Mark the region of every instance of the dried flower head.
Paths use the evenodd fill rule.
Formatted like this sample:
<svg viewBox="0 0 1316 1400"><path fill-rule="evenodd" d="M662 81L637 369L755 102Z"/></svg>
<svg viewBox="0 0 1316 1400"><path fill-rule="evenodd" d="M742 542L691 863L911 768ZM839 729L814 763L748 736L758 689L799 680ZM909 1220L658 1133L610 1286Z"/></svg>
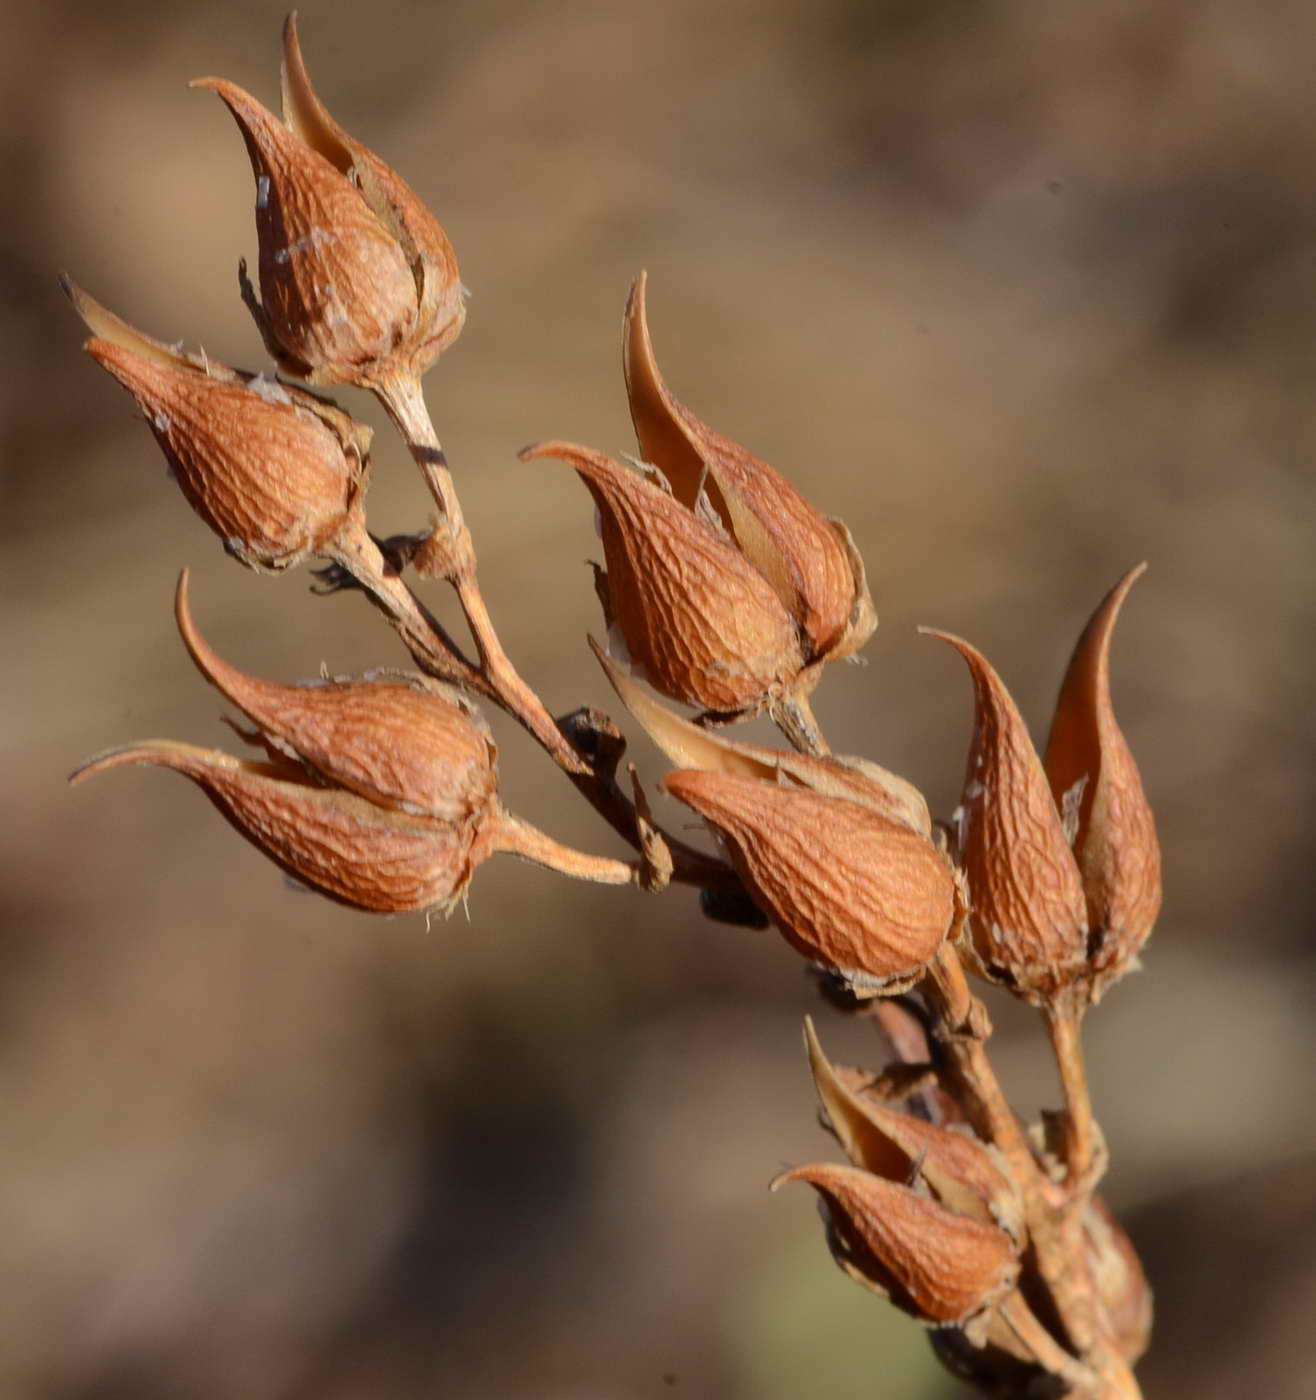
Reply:
<svg viewBox="0 0 1316 1400"><path fill-rule="evenodd" d="M75 783L117 767L145 764L167 767L193 780L243 836L293 877L340 902L372 913L451 908L464 894L476 868L494 852L507 851L574 876L609 883L630 883L636 872L620 862L571 851L504 810L497 799L496 748L481 718L463 698L423 677L400 674L286 686L252 677L223 661L201 636L190 615L186 571L180 579L174 608L181 635L199 671L255 724L255 732L238 734L265 749L269 759L261 763L165 739L118 747L91 759L71 776Z"/></svg>
<svg viewBox="0 0 1316 1400"><path fill-rule="evenodd" d="M1116 721L1110 696L1109 653L1114 625L1127 594L1147 566L1143 563L1128 572L1102 601L1079 638L1060 691L1045 755L1045 767L1057 808L1061 811L1082 878L1089 926L1091 997L1096 1002L1106 987L1136 964L1136 956L1151 932L1161 905L1161 862L1155 824L1135 760Z"/></svg>
<svg viewBox="0 0 1316 1400"><path fill-rule="evenodd" d="M459 334L466 312L453 248L431 212L391 167L345 132L330 115L312 88L301 54L294 13L285 24L282 76L283 122L237 85L217 78L198 79L194 85L214 90L230 109L245 139L255 178L260 288L259 301L243 275L244 294L270 351L286 371L318 384L347 383L371 388L399 376L418 378Z"/></svg>
<svg viewBox="0 0 1316 1400"><path fill-rule="evenodd" d="M453 824L485 821L495 804L497 750L483 718L458 691L428 679L403 673L350 680L286 686L248 675L220 658L197 630L188 605L188 572L184 570L178 582L175 609L180 634L197 668L234 705L252 721L276 762L282 757L302 763L326 781L343 787L380 806Z"/></svg>
<svg viewBox="0 0 1316 1400"><path fill-rule="evenodd" d="M800 680L805 664L797 626L767 581L720 530L681 504L663 483L582 446L550 441L523 450L523 460L554 456L570 463L588 487L597 505L607 566L606 589L608 621L623 642L628 657L659 690L672 697L724 715L753 711L787 695Z"/></svg>
<svg viewBox="0 0 1316 1400"><path fill-rule="evenodd" d="M722 772L687 770L670 773L659 786L701 814L723 839L733 863L754 900L774 920L786 938L804 956L843 975L859 991L870 995L898 991L918 980L952 925L956 910L955 884L944 858L926 838L856 802L803 789Z"/></svg>
<svg viewBox="0 0 1316 1400"><path fill-rule="evenodd" d="M701 421L670 392L657 367L647 323L645 274L632 285L625 318L624 367L631 413L642 459L658 469L681 505L717 526L766 579L798 626L807 662L850 656L869 639L877 623L861 559L844 524L821 516L777 471Z"/></svg>
<svg viewBox="0 0 1316 1400"><path fill-rule="evenodd" d="M805 1018L805 1041L815 1085L826 1123L854 1165L893 1181L906 1183L917 1175L942 1205L970 1218L1002 1227L1019 1244L1024 1239L1023 1198L1000 1155L969 1132L943 1127L884 1104L872 1096L858 1094L824 1054L810 1018Z"/></svg>
<svg viewBox="0 0 1316 1400"><path fill-rule="evenodd" d="M186 354L131 327L65 278L62 284L93 335L84 347L134 398L189 503L237 560L256 570L283 570L327 549L346 531L361 529L361 506L367 477L370 430L315 395L256 375L244 374L201 355Z"/></svg>
<svg viewBox="0 0 1316 1400"><path fill-rule="evenodd" d="M291 876L337 901L368 912L394 913L438 907L447 911L462 896L476 867L493 851L493 830L475 823L453 824L412 816L376 804L342 788L326 787L301 764L243 761L222 752L165 740L155 740L113 749L90 760L71 776L74 783L124 765L148 764L170 768L196 782L235 829Z"/></svg>
<svg viewBox="0 0 1316 1400"><path fill-rule="evenodd" d="M960 808L959 857L968 880L970 900L966 947L982 975L1006 985L1032 1003L1051 998L1079 983L1087 968L1087 922L1082 883L1043 770L1020 713L995 671L977 649L951 634L922 629L956 648L968 664L975 690L975 720Z"/></svg>
<svg viewBox="0 0 1316 1400"><path fill-rule="evenodd" d="M839 1266L852 1277L929 1326L965 1326L1012 1291L1019 1273L1018 1249L1004 1229L960 1214L909 1188L856 1167L812 1163L784 1173L771 1183L774 1190L790 1181L805 1181L820 1193L826 1212L830 1247Z"/></svg>

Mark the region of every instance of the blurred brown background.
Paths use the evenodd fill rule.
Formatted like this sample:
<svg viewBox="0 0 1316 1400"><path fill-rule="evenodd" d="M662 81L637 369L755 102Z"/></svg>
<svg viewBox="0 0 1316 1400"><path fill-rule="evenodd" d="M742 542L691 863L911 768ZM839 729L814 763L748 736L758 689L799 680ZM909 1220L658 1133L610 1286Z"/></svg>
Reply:
<svg viewBox="0 0 1316 1400"><path fill-rule="evenodd" d="M472 293L468 330L430 379L431 402L478 542L486 591L509 650L555 711L612 701L583 644L598 621L585 559L596 551L587 494L565 467L517 464L517 447L545 435L631 449L619 362L620 315L629 278L647 266L657 353L675 390L715 426L750 445L855 530L883 617L865 668L836 668L815 701L833 741L912 776L944 814L958 794L971 702L962 666L912 630L924 621L968 635L991 656L1040 732L1076 629L1129 563L1150 559L1115 639L1116 702L1162 824L1168 900L1145 966L1089 1022L1098 1107L1116 1155L1109 1186L1158 1288L1159 1331L1144 1370L1149 1396L1308 1395L1316 1301L1316 1139L1312 1118L1312 390L1316 375L1316 35L1308 0L1248 4L833 0L823 3L418 3L306 4L301 28L312 75L338 118L401 169L447 224ZM235 260L254 251L249 167L230 117L185 80L216 72L275 102L280 6L8 3L1 63L8 206L1 230L6 769L0 997L0 1394L24 1397L453 1397L462 1400L771 1400L957 1396L917 1333L834 1271L807 1192L765 1193L780 1166L825 1154L798 1037L812 989L779 938L706 924L691 898L576 888L504 857L478 874L467 918L370 920L293 891L183 781L135 770L69 793L63 775L99 747L156 735L232 744L171 627L171 587L186 563L200 627L238 665L284 679L399 662L396 641L356 597L311 598L305 572L269 581L242 572L186 509L127 398L79 354L80 328L54 285L60 267L143 328L254 368L266 360L236 295ZM602 851L618 845L527 740L501 724L507 801L562 838ZM426 500L400 448L380 432L370 522L383 533L420 527ZM1000 1060L1029 1112L1057 1097L1027 1020L1001 1009ZM874 1059L875 1046L830 1016L823 1038L841 1057ZM663 766L640 738L633 750L652 780Z"/></svg>

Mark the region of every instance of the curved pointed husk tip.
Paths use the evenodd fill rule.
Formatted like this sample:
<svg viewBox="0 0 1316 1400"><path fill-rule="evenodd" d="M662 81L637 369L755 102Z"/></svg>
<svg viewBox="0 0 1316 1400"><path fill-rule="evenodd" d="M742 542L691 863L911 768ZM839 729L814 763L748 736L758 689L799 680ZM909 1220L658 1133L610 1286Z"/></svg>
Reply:
<svg viewBox="0 0 1316 1400"><path fill-rule="evenodd" d="M293 9L285 19L282 36L281 93L283 119L301 138L344 173L354 164L354 157L345 140L346 135L334 120L317 94L311 81L300 44L297 11Z"/></svg>
<svg viewBox="0 0 1316 1400"><path fill-rule="evenodd" d="M769 1184L769 1190L775 1193L784 1185L802 1181L817 1190L825 1191L830 1178L835 1176L844 1177L847 1173L863 1175L857 1168L840 1166L828 1163L812 1163L788 1169L779 1173Z"/></svg>
<svg viewBox="0 0 1316 1400"><path fill-rule="evenodd" d="M803 1179L808 1180L801 1174L807 1169L801 1168L791 1168L777 1174L769 1183L769 1191L775 1193L784 1185L794 1181Z"/></svg>
<svg viewBox="0 0 1316 1400"><path fill-rule="evenodd" d="M562 440L549 440L529 444L518 451L517 456L523 462L544 459L555 459L563 461L577 471L596 472L604 471L612 464L605 455L582 445Z"/></svg>
<svg viewBox="0 0 1316 1400"><path fill-rule="evenodd" d="M189 761L195 761L209 752L192 745L169 740L150 740L112 747L92 756L72 772L67 779L70 786L75 786L112 769L129 766L150 765L180 768Z"/></svg>
<svg viewBox="0 0 1316 1400"><path fill-rule="evenodd" d="M954 634L940 629L924 625L918 625L915 630L919 635L928 637L945 642L966 655L970 653L979 654L968 642Z"/></svg>
<svg viewBox="0 0 1316 1400"><path fill-rule="evenodd" d="M226 79L210 76L190 80L188 88L213 91L227 106L245 135L255 141L258 128L264 128L263 136L271 126L280 127L282 123L259 100L238 85Z"/></svg>
<svg viewBox="0 0 1316 1400"><path fill-rule="evenodd" d="M976 692L985 688L988 693L996 691L1004 692L1004 686L994 668L983 653L966 640L953 633L926 626L919 626L916 630L921 635L945 642L960 654L969 669Z"/></svg>
<svg viewBox="0 0 1316 1400"><path fill-rule="evenodd" d="M647 321L646 295L647 283L647 270L641 269L629 286L624 316L624 321L627 333L627 349L629 350L632 337L637 336L650 359L652 354Z"/></svg>
<svg viewBox="0 0 1316 1400"><path fill-rule="evenodd" d="M192 362L177 350L135 328L94 298L66 272L61 272L58 279L60 287L91 334L83 348L89 348L97 340L174 369L193 369Z"/></svg>
<svg viewBox="0 0 1316 1400"><path fill-rule="evenodd" d="M561 440L535 441L519 449L516 455L523 462L549 457L558 457L563 455L563 449L581 450L574 445Z"/></svg>
<svg viewBox="0 0 1316 1400"><path fill-rule="evenodd" d="M1107 653L1115 623L1132 586L1148 571L1149 563L1144 560L1130 568L1111 589L1094 614L1093 623L1103 628L1102 651Z"/></svg>
<svg viewBox="0 0 1316 1400"><path fill-rule="evenodd" d="M1148 561L1141 561L1126 572L1106 594L1096 608L1081 634L1070 663L1071 668L1089 658L1094 661L1099 672L1104 675L1107 665L1115 626L1124 603L1133 585L1148 569Z"/></svg>
<svg viewBox="0 0 1316 1400"><path fill-rule="evenodd" d="M200 634L191 613L189 596L190 572L186 567L180 571L176 587L174 606L175 620L181 638L193 662L205 677L227 695L227 691L220 681L220 672L231 670Z"/></svg>

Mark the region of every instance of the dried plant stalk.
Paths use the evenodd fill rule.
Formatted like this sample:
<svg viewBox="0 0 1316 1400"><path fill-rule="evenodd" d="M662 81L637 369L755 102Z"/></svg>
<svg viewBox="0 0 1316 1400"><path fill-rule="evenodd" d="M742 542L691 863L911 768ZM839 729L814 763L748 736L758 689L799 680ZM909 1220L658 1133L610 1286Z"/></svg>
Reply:
<svg viewBox="0 0 1316 1400"><path fill-rule="evenodd" d="M1149 1339L1150 1293L1132 1245L1095 1192L1107 1155L1086 1083L1080 1035L1085 1012L1136 962L1160 907L1160 859L1151 807L1111 702L1108 659L1115 620L1141 565L1121 578L1081 634L1062 687L1043 764L1000 676L969 642L938 632L967 662L975 697L962 806L953 821L935 825L916 785L867 759L833 755L809 701L830 663L864 646L877 624L862 558L848 530L815 507L780 473L695 416L666 387L650 339L643 274L628 297L622 346L626 391L643 461L629 466L591 448L551 440L520 455L566 459L599 507L606 564L596 575L610 647L593 649L624 706L675 766L658 787L695 810L717 834L725 859L673 838L658 821L633 763L618 782L626 741L608 715L582 708L558 721L507 655L480 588L476 550L420 383L466 319L455 254L440 223L394 169L335 122L311 85L293 16L284 29L283 120L231 81L206 79L238 122L255 175L260 287L242 286L265 346L283 371L310 384L363 386L378 396L418 468L434 509L427 530L379 541L365 524L370 432L334 404L294 384L229 368L144 335L66 280L93 358L133 395L187 499L240 564L275 573L321 557L320 592L362 591L395 630L417 668L304 685L251 676L213 651L192 619L185 571L174 602L179 634L198 669L254 727L237 733L265 751L258 761L163 739L119 747L84 764L74 782L132 764L160 765L185 775L275 864L336 901L376 913L453 908L487 860L508 851L570 876L658 892L677 882L699 887L710 918L778 928L789 947L819 969L829 1002L877 1024L895 1057L878 1073L831 1064L809 1019L805 1045L824 1123L849 1161L798 1166L775 1181L810 1183L825 1202L829 1244L843 1271L927 1325L938 1357L990 1395L1138 1396L1131 1368ZM511 714L635 853L630 860L572 850L503 808L483 702ZM992 1025L967 973L1001 984L1039 1010L1059 1072L1065 1106L1042 1125L1023 1124L1007 1100L987 1052ZM471 634L464 646L436 622L417 589L427 579L452 587ZM790 749L745 743L709 728L763 713L775 719ZM702 713L686 719L650 696L642 682Z"/></svg>

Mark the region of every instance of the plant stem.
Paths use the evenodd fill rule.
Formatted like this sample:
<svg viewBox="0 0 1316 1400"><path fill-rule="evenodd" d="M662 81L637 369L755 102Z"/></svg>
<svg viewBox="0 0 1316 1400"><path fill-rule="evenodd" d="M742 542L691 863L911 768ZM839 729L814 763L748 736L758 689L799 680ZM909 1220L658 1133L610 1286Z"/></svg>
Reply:
<svg viewBox="0 0 1316 1400"><path fill-rule="evenodd" d="M423 606L403 581L389 570L384 556L360 520L355 520L334 541L329 554L333 561L349 573L386 616L417 663L427 673L439 679L462 685L494 698L492 689L480 670L470 662L444 628Z"/></svg>
<svg viewBox="0 0 1316 1400"><path fill-rule="evenodd" d="M503 811L494 840L494 849L519 855L538 864L575 878L614 885L638 883L638 871L633 865L607 857L595 856L567 847L528 823Z"/></svg>
<svg viewBox="0 0 1316 1400"><path fill-rule="evenodd" d="M455 589L479 653L485 693L492 695L527 729L567 773L586 773L590 767L564 737L536 693L520 676L501 645L478 584L474 546L465 522L446 458L426 406L419 380L406 375L382 380L373 390L403 437L430 490L439 512L431 557Z"/></svg>
<svg viewBox="0 0 1316 1400"><path fill-rule="evenodd" d="M923 984L939 1037L963 1095L964 1106L977 1132L1003 1152L1021 1190L1029 1197L1040 1178L1040 1170L1022 1130L986 1054L985 1043L992 1030L984 1005L971 992L959 954L949 939L941 947Z"/></svg>
<svg viewBox="0 0 1316 1400"><path fill-rule="evenodd" d="M439 512L437 557L442 561L441 571L454 587L478 651L481 664L472 666L398 579L385 579L382 599L375 589L383 567L364 569L371 581L366 585L395 622L409 649L421 664L434 655L433 639L426 640L426 626L439 638L443 649L434 665L446 668L435 673L469 686L498 703L526 728L590 803L627 842L643 851L648 839L637 821L636 808L617 785L614 776L581 753L518 672L504 651L478 584L475 552L446 459L417 379L401 376L374 385L375 394L404 439L427 484ZM673 862L672 879L697 887L725 891L743 891L742 883L727 864L663 834ZM352 560L341 560L350 571L364 557L370 565L369 552L358 541ZM376 557L378 548L365 536ZM400 610L406 625L396 621Z"/></svg>
<svg viewBox="0 0 1316 1400"><path fill-rule="evenodd" d="M827 757L832 751L814 715L807 696L797 694L770 709L771 716L783 734L796 750L811 757Z"/></svg>
<svg viewBox="0 0 1316 1400"><path fill-rule="evenodd" d="M947 939L922 984L963 1106L977 1132L1002 1151L1022 1194L1038 1268L1074 1351L1085 1355L1097 1342L1097 1310L1085 1261L1081 1218L1087 1197L1076 1208L1073 1201L1056 1202L1054 1185L1046 1178L1003 1091L984 1048L991 1029L984 1005L970 991L961 960L952 943Z"/></svg>
<svg viewBox="0 0 1316 1400"><path fill-rule="evenodd" d="M1071 1000L1049 1004L1044 1008L1043 1015L1057 1065L1066 1107L1064 1146L1068 1183L1071 1192L1086 1197L1090 1194L1098 1166L1096 1159L1096 1132L1080 1037L1081 1013Z"/></svg>
<svg viewBox="0 0 1316 1400"><path fill-rule="evenodd" d="M1090 1369L1067 1352L1051 1335L1037 1318L1021 1293L1016 1290L999 1308L1001 1316L1027 1350L1045 1370L1067 1382L1078 1393L1092 1393L1096 1378Z"/></svg>

